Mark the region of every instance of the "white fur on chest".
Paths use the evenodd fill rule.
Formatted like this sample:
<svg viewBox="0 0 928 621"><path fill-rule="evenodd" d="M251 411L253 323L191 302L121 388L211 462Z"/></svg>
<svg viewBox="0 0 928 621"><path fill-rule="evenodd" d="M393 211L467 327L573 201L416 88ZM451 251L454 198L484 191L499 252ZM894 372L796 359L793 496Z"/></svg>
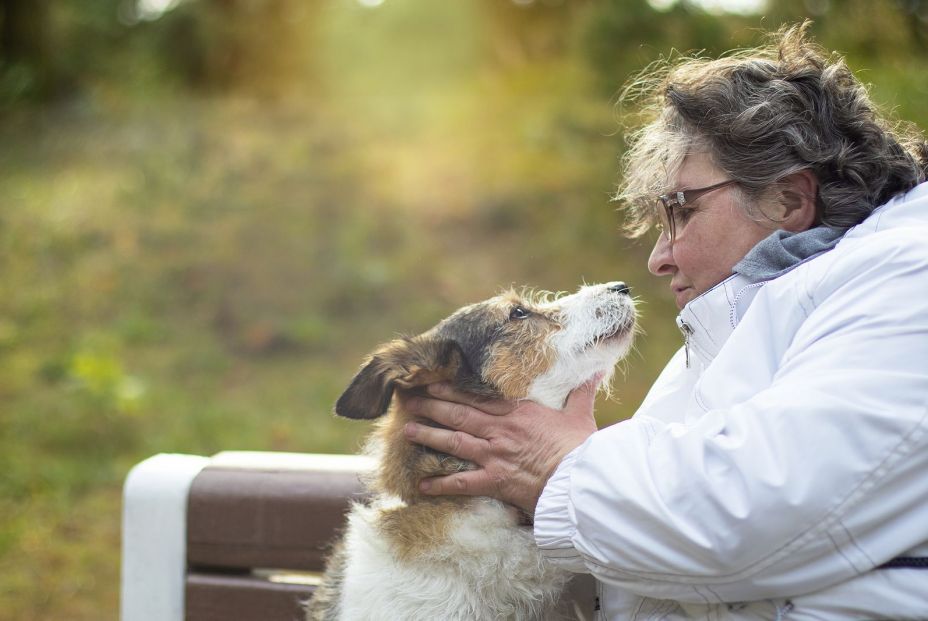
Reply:
<svg viewBox="0 0 928 621"><path fill-rule="evenodd" d="M570 575L554 568L543 559L536 546L530 529L514 525L512 511L497 501L486 499L475 499L469 508L454 517L445 543L430 549L410 562L399 562L376 524L381 510L376 506L355 506L349 518L349 527L344 541L349 561L344 577L340 601L341 617L353 621L437 620L458 621L522 621L560 618L554 611L556 601Z"/></svg>

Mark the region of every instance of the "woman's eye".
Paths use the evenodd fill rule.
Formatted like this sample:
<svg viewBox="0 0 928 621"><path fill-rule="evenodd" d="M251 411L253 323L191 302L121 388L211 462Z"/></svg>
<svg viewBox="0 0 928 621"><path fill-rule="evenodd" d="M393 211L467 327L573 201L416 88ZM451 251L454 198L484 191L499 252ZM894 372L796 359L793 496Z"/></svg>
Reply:
<svg viewBox="0 0 928 621"><path fill-rule="evenodd" d="M686 208L678 208L674 210L674 218L675 224L685 224L695 213L696 209L692 207Z"/></svg>
<svg viewBox="0 0 928 621"><path fill-rule="evenodd" d="M515 306L511 311L509 316L510 320L519 320L528 318L530 316L530 312L520 306Z"/></svg>

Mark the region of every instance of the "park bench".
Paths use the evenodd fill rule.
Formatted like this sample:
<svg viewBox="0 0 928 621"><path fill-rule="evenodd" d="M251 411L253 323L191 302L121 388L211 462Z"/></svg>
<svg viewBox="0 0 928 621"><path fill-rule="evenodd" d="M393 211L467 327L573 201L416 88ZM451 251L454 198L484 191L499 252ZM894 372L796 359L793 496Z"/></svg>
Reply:
<svg viewBox="0 0 928 621"><path fill-rule="evenodd" d="M365 498L360 476L372 467L371 459L362 456L252 452L223 452L211 458L190 455L160 454L139 463L128 474L124 487L120 619L126 621L302 621L303 608L319 581L329 546L342 527L350 501ZM572 581L572 601L585 603L577 612L578 618L591 619L595 585L587 575Z"/></svg>
<svg viewBox="0 0 928 621"><path fill-rule="evenodd" d="M371 467L369 459L359 456L246 452L225 452L210 458L187 455L159 454L138 464L128 475L124 489L122 567L120 612L122 621L293 621L301 619L303 603L310 597L322 571L328 546L343 524L349 501L364 498L359 475Z"/></svg>

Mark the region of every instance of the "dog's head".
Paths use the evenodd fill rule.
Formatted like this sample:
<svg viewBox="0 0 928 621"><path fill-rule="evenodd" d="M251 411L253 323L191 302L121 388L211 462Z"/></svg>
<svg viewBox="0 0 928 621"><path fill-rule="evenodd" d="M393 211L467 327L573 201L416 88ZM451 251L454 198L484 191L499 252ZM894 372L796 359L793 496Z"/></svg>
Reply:
<svg viewBox="0 0 928 621"><path fill-rule="evenodd" d="M336 404L336 414L355 419L374 419L387 413L395 388L410 389L439 381L447 381L460 391L490 398L513 399L527 398L552 407L561 407L570 391L598 373L611 375L614 365L630 349L635 325L635 309L627 287L622 282L582 287L576 294L548 299L509 293L460 309L430 330L415 337L398 339L383 346L371 355Z"/></svg>
<svg viewBox="0 0 928 621"><path fill-rule="evenodd" d="M603 374L606 385L616 363L630 348L636 324L635 308L627 287L622 282L583 287L575 294L561 297L519 295L512 292L463 308L420 336L395 340L379 348L368 359L336 403L336 414L354 419L376 419L388 413L395 390L412 390L440 380L450 382L457 390L484 397L513 400L526 398L556 408L562 407L569 392L597 374ZM411 503L420 497L416 485L424 477L441 475L473 467L471 463L406 442L401 429L412 417L401 408L393 408L393 414L382 419L367 448L380 457L380 466L371 486Z"/></svg>

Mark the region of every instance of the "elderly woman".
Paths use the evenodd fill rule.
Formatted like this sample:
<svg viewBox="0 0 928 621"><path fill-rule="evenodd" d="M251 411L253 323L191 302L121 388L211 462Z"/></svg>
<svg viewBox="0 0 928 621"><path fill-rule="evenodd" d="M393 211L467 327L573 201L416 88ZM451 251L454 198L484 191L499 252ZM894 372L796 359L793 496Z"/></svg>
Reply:
<svg viewBox="0 0 928 621"><path fill-rule="evenodd" d="M822 54L801 26L779 31L769 47L717 60L686 59L635 89L651 101L654 118L634 138L620 195L629 207L631 232L639 235L653 225L661 231L649 260L650 272L667 278L679 308L684 347L671 359L633 418L597 432L592 416L594 385L574 392L560 412L534 404L479 401L437 384L410 405L450 429L408 425L409 439L474 461L478 469L422 483L429 494L491 494L534 515L535 540L552 561L599 579L599 619L928 619L928 183L924 185L928 147L915 131L892 127L879 116L866 91L840 59Z"/></svg>

